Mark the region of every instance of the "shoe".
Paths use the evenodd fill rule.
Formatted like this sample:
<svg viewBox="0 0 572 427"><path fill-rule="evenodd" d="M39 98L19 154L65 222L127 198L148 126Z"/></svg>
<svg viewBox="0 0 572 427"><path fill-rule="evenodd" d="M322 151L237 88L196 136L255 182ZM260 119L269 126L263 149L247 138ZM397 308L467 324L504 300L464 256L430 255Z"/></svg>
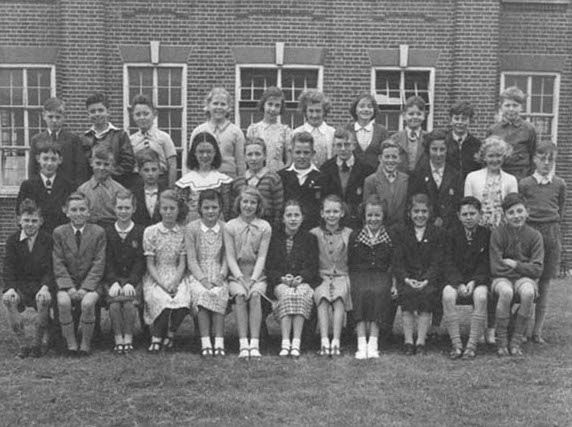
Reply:
<svg viewBox="0 0 572 427"><path fill-rule="evenodd" d="M204 358L210 358L214 356L213 349L210 347L204 347L201 352L201 356Z"/></svg>
<svg viewBox="0 0 572 427"><path fill-rule="evenodd" d="M123 345L123 354L127 355L133 351L133 345L130 343Z"/></svg>
<svg viewBox="0 0 572 427"><path fill-rule="evenodd" d="M250 355L250 350L247 348L244 348L240 349L238 357L240 359L249 359Z"/></svg>
<svg viewBox="0 0 572 427"><path fill-rule="evenodd" d="M67 357L73 358L77 358L79 355L79 351L76 349L67 349L65 353Z"/></svg>
<svg viewBox="0 0 572 427"><path fill-rule="evenodd" d="M486 343L490 345L495 345L496 343L495 332L496 332L494 328L490 328L486 330L485 339Z"/></svg>
<svg viewBox="0 0 572 427"><path fill-rule="evenodd" d="M463 351L459 348L452 348L450 352L449 353L449 357L451 360L455 360L461 358L463 355Z"/></svg>
<svg viewBox="0 0 572 427"><path fill-rule="evenodd" d="M548 343L539 335L533 335L531 338L531 340L533 343L542 345Z"/></svg>
<svg viewBox="0 0 572 427"><path fill-rule="evenodd" d="M122 344L116 344L113 348L113 353L117 355L123 355L124 353L124 345Z"/></svg>
<svg viewBox="0 0 572 427"><path fill-rule="evenodd" d="M78 357L83 358L89 357L91 354L91 352L86 350L81 350L81 348L78 352Z"/></svg>
<svg viewBox="0 0 572 427"><path fill-rule="evenodd" d="M330 348L326 347L327 346L322 346L318 353L319 356L327 357L330 356L331 353Z"/></svg>
<svg viewBox="0 0 572 427"><path fill-rule="evenodd" d="M251 348L249 354L250 352L250 358L253 359L259 359L261 358L261 354L258 348Z"/></svg>
<svg viewBox="0 0 572 427"><path fill-rule="evenodd" d="M149 347L147 351L152 354L159 354L161 350L161 343L159 342L152 342Z"/></svg>
<svg viewBox="0 0 572 427"><path fill-rule="evenodd" d="M163 339L162 346L163 350L167 352L172 352L174 349L174 342L172 337L171 337L168 336Z"/></svg>
<svg viewBox="0 0 572 427"><path fill-rule="evenodd" d="M519 357L523 356L523 354L522 350L519 345L514 345L510 347L510 355L515 357Z"/></svg>
<svg viewBox="0 0 572 427"><path fill-rule="evenodd" d="M423 356L427 355L427 351L425 347L425 345L416 345L415 348L415 353L418 355Z"/></svg>
<svg viewBox="0 0 572 427"><path fill-rule="evenodd" d="M224 348L220 347L214 349L214 356L219 357L224 357L226 355L225 350Z"/></svg>
<svg viewBox="0 0 572 427"><path fill-rule="evenodd" d="M411 356L415 354L415 348L413 344L411 343L405 343L403 349L403 353L407 356Z"/></svg>
<svg viewBox="0 0 572 427"><path fill-rule="evenodd" d="M301 356L300 349L296 348L292 348L290 351L290 355L293 359L297 359Z"/></svg>
<svg viewBox="0 0 572 427"><path fill-rule="evenodd" d="M32 348L30 347L22 347L20 350L20 351L17 356L18 358L23 359L28 358L30 355L32 351Z"/></svg>
<svg viewBox="0 0 572 427"><path fill-rule="evenodd" d="M368 349L367 352L368 359L376 359L380 358L380 355L379 350L375 349L372 350Z"/></svg>
<svg viewBox="0 0 572 427"><path fill-rule="evenodd" d="M34 358L38 358L42 357L45 353L42 348L42 347L38 345L32 347L30 353L30 357Z"/></svg>
<svg viewBox="0 0 572 427"><path fill-rule="evenodd" d="M507 347L499 347L497 350L497 356L502 357L506 357L510 355L509 351Z"/></svg>
<svg viewBox="0 0 572 427"><path fill-rule="evenodd" d="M336 346L331 347L330 356L335 357L339 357L341 356L341 352L340 347Z"/></svg>
<svg viewBox="0 0 572 427"><path fill-rule="evenodd" d="M465 360L471 360L475 358L476 357L476 353L474 349L470 348L466 348L464 352L463 351L462 359Z"/></svg>
<svg viewBox="0 0 572 427"><path fill-rule="evenodd" d="M280 350L279 355L281 357L288 357L290 354L290 349L285 347Z"/></svg>
<svg viewBox="0 0 572 427"><path fill-rule="evenodd" d="M359 350L355 353L355 358L358 360L363 360L368 358L368 353L365 348L361 349L357 349Z"/></svg>

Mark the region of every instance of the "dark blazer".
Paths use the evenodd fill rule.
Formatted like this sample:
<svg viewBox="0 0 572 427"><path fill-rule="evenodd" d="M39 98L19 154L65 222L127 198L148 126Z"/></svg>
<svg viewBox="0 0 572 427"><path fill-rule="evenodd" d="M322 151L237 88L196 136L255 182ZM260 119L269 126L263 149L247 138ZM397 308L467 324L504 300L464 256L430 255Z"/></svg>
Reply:
<svg viewBox="0 0 572 427"><path fill-rule="evenodd" d="M159 211L159 204L156 203L152 217L148 212L145 201L144 182L139 178L132 190L136 200L136 209L133 215L133 221L137 224L139 224L145 227L155 224L161 221L161 217ZM158 184L158 194L157 202L158 202L159 196L161 192L167 189L164 183L160 182Z"/></svg>
<svg viewBox="0 0 572 427"><path fill-rule="evenodd" d="M312 234L303 230L299 230L295 235L292 249L287 256L286 243L286 235L283 229L273 232L266 261L266 273L270 289L270 295L274 296L274 288L281 283L280 278L286 274L301 275L305 282L314 288L322 282L319 273L319 251L316 237Z"/></svg>
<svg viewBox="0 0 572 427"><path fill-rule="evenodd" d="M23 297L25 305L29 305L35 301L35 296L42 286L47 285L51 292L55 289L55 285L52 270L52 239L50 235L45 232L40 230L36 238L32 251L29 250L27 240L20 241L20 237L21 231L19 230L9 236L6 243L4 265L3 267L4 291L13 288L19 292Z"/></svg>
<svg viewBox="0 0 572 427"><path fill-rule="evenodd" d="M305 217L302 225L303 229L308 230L317 226L320 224L320 205L323 194L320 182L320 172L315 170L311 171L302 186L300 186L296 172L287 170L289 168L285 168L277 172L281 178L284 190L284 200L295 199L299 201L303 208Z"/></svg>
<svg viewBox="0 0 572 427"><path fill-rule="evenodd" d="M58 173L64 176L68 181L72 183L74 190L91 176L87 157L86 156L85 148L79 136L62 128L54 141L47 130L33 136L30 145L30 156L28 164L28 176L31 178L39 174L39 166L36 160L36 156L38 153L38 146L41 142L48 141L52 141L59 147L62 157L62 163L58 169Z"/></svg>
<svg viewBox="0 0 572 427"><path fill-rule="evenodd" d="M37 205L41 208L44 221L42 228L50 235L57 226L67 223L68 219L62 209L68 197L74 190L74 184L61 174L58 172L52 185L52 189L50 194L47 192L41 177L37 175L23 182L20 188L16 204L16 211L17 213L23 200L28 199L35 201Z"/></svg>
<svg viewBox="0 0 572 427"><path fill-rule="evenodd" d="M446 235L445 275L445 279L446 283L456 288L461 284L466 284L471 281L475 281L475 286L484 285L488 286L490 282L489 247L490 239L490 232L486 227L478 226L474 232L470 243L467 239L464 227L459 223L452 228Z"/></svg>
<svg viewBox="0 0 572 427"><path fill-rule="evenodd" d="M445 166L442 181L438 189L431 172L429 160L422 160L410 177L408 191L408 198L412 195L419 193L423 193L428 195L433 208L433 219L441 218L443 222L442 227L447 229L458 221L457 216L457 209L458 203L462 197L463 189L462 181L459 172L446 163Z"/></svg>
<svg viewBox="0 0 572 427"><path fill-rule="evenodd" d="M95 224L87 223L83 231L80 248L77 247L74 232L70 223L57 227L53 234L53 266L56 283L59 290L66 290L73 287L90 291L94 291L98 289L104 274L106 249L106 237L104 229Z"/></svg>
<svg viewBox="0 0 572 427"><path fill-rule="evenodd" d="M123 286L128 283L136 287L141 280L146 267L142 244L143 238L144 226L135 223L134 228L129 232L123 241L113 225L105 228L107 241L106 248L106 258L104 280L106 286L109 286L116 282Z"/></svg>
<svg viewBox="0 0 572 427"><path fill-rule="evenodd" d="M453 132L449 131L445 139L447 150L446 162L460 172L463 181L469 173L480 169L483 167L475 158L481 146L481 140L469 133L467 136L460 150L458 144L453 137Z"/></svg>
<svg viewBox="0 0 572 427"><path fill-rule="evenodd" d="M384 223L387 228L404 222L406 215L406 208L409 176L403 172L397 171L397 175L394 182L390 183L380 167L377 172L367 177L364 183L364 202L371 195L376 194L387 203L386 217L384 219Z"/></svg>
<svg viewBox="0 0 572 427"><path fill-rule="evenodd" d="M351 169L345 193L343 192L337 162L337 156L325 162L320 169L321 177L322 194L325 196L331 194L335 194L341 197L343 201L347 204L349 211L349 217L345 222L346 225L353 229L361 228L362 220L359 213L359 205L361 204L363 197L365 179L375 171L370 165L355 157L355 163Z"/></svg>
<svg viewBox="0 0 572 427"><path fill-rule="evenodd" d="M354 155L355 156L375 170L377 169L379 162L378 155L379 157L382 142L388 139L389 135L387 130L384 126L374 123L373 124L373 133L371 141L365 152L361 147L357 141L357 138L354 125L355 121L351 121L346 127L347 129L353 137L355 142Z"/></svg>

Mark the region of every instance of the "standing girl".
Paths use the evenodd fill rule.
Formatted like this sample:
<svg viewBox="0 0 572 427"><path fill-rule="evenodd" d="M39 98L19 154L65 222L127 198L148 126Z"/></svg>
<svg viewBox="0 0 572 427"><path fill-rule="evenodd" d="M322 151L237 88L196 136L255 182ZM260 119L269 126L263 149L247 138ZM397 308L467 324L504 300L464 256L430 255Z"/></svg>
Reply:
<svg viewBox="0 0 572 427"><path fill-rule="evenodd" d="M191 301L188 276L186 278L186 258L184 238L184 228L178 224L184 219L185 210L184 206L173 190L166 190L161 193L159 200L159 209L162 221L145 229L143 241L144 254L147 260L147 272L143 279L143 290L145 305L145 322L151 326L151 345L147 350L151 353L157 353L162 349L168 351L173 349L173 339L176 331L188 313Z"/></svg>
<svg viewBox="0 0 572 427"><path fill-rule="evenodd" d="M267 155L266 164L269 169L276 172L289 163L290 157L290 143L292 135L292 129L287 125L279 122L280 116L284 113L285 107L285 101L283 91L276 87L269 87L263 94L258 104L258 108L263 114L263 120L257 123L252 124L248 127L246 136L249 140L255 137L261 138L267 144Z"/></svg>
<svg viewBox="0 0 572 427"><path fill-rule="evenodd" d="M187 221L192 221L199 218L198 207L199 194L203 191L209 189L214 189L221 193L223 203L222 208L223 217L227 219L231 216L231 184L232 180L229 176L218 171L221 165L222 160L221 153L216 138L212 133L206 132L197 133L192 142L187 161L187 165L191 170L175 183L178 197L184 200L189 209Z"/></svg>
<svg viewBox="0 0 572 427"><path fill-rule="evenodd" d="M363 212L362 218L365 225L361 230L354 231L350 237L349 250L349 267L354 318L357 323L357 346L356 359L379 358L378 343L379 330L381 325L385 334L390 334L393 321L391 292L392 284L392 277L389 271L391 263L391 256L393 249L391 240L383 224L385 213L385 204L376 194L368 198L362 206ZM369 340L367 340L367 333L369 329Z"/></svg>
<svg viewBox="0 0 572 427"><path fill-rule="evenodd" d="M237 198L235 204L240 216L226 223L224 239L227 261L231 276L229 282L231 298L235 299L235 307L239 337L239 358L260 358L259 343L260 330L262 318L261 295L265 294L267 286L265 274L265 263L271 237L271 225L260 218L263 208L263 198L259 191L252 187L244 187ZM250 343L247 336L250 329Z"/></svg>
<svg viewBox="0 0 572 427"><path fill-rule="evenodd" d="M266 265L269 283L278 301L274 314L280 319L282 336L282 343L279 355L283 357L289 356L296 358L300 356L301 339L304 321L309 319L312 311L313 301L313 289L320 281L318 269L319 261L317 240L315 236L306 231L300 229L303 219L302 207L298 201L288 200L285 205L283 218L284 226L279 232L273 233ZM294 336L290 342L291 331Z"/></svg>
<svg viewBox="0 0 572 427"><path fill-rule="evenodd" d="M398 302L401 307L403 318L403 327L405 339L404 351L406 355L412 355L416 353L420 355L426 354L425 344L427 332L431 322L431 314L440 302L441 291L443 286L439 281L441 277L440 267L444 253L441 232L439 228L428 222L431 215L431 206L428 196L424 194L416 194L411 197L407 211L409 219L406 224L396 227L395 232L392 236L392 241L395 245L392 266L398 293ZM413 337L417 313L417 339L414 346Z"/></svg>
<svg viewBox="0 0 572 427"><path fill-rule="evenodd" d="M322 226L312 229L311 233L317 237L319 249L319 267L322 283L315 289L314 298L318 312L318 319L321 337L321 349L319 353L322 356L341 356L340 340L345 311L351 311L350 284L348 270L348 257L349 237L351 233L351 229L340 225L345 209L341 198L335 195L327 195L323 201L321 210ZM333 340L329 341L329 323L330 309L333 309Z"/></svg>
<svg viewBox="0 0 572 427"><path fill-rule="evenodd" d="M201 337L202 356L225 356L224 341L224 321L229 295L228 284L226 280L228 271L224 250L223 240L224 224L220 219L222 208L222 200L220 194L213 190L206 190L200 193L199 202L199 212L201 219L196 220L187 225L186 232L186 242L188 266L193 276L190 283L193 306L198 313L198 320ZM214 331L214 354L211 341L211 324Z"/></svg>
<svg viewBox="0 0 572 427"><path fill-rule="evenodd" d="M221 87L214 87L204 99L204 108L207 118L206 122L196 127L193 131L190 138L191 144L197 134L204 132L212 133L216 138L218 142L222 157L222 162L220 168L221 172L233 178L243 175L245 171L244 148L244 135L240 128L229 120L229 116L231 111L231 106L233 102L230 93L225 89Z"/></svg>

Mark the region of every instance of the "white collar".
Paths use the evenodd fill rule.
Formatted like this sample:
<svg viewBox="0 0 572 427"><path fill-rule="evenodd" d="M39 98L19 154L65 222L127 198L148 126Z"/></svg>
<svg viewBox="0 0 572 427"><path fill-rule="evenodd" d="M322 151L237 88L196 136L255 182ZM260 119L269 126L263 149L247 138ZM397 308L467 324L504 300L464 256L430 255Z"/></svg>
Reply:
<svg viewBox="0 0 572 427"><path fill-rule="evenodd" d="M145 187L144 185L144 191L146 196L149 196L158 195L159 191L159 189L158 185L156 185L152 187Z"/></svg>
<svg viewBox="0 0 572 427"><path fill-rule="evenodd" d="M422 130L420 127L418 130L413 130L407 127L406 128L407 135L410 139L412 136L413 135L415 135L415 139L417 139L421 136Z"/></svg>
<svg viewBox="0 0 572 427"><path fill-rule="evenodd" d="M369 132L372 132L374 120L371 120L367 125L363 126L359 125L360 124L356 121L354 124L354 129L356 132L362 130L362 129Z"/></svg>
<svg viewBox="0 0 572 427"><path fill-rule="evenodd" d="M541 184L545 184L552 183L553 179L553 174L551 173L546 176L540 174L536 171L535 171L532 176L536 179L537 183Z"/></svg>
<svg viewBox="0 0 572 427"><path fill-rule="evenodd" d="M40 176L44 184L44 186L46 185L46 181L49 179L51 181L52 187L56 177L56 174L49 178L44 175L45 174L40 173Z"/></svg>
<svg viewBox="0 0 572 427"><path fill-rule="evenodd" d="M352 155L349 159L345 161L348 167L353 167L355 163L355 158L353 154ZM340 158L336 156L336 163L338 167L341 167L344 161L340 159Z"/></svg>
<svg viewBox="0 0 572 427"><path fill-rule="evenodd" d="M257 172L258 173L254 173L249 169L248 168L245 172L245 179L248 180L252 178L253 177L257 177L255 178L261 179L269 170L265 165L264 167Z"/></svg>
<svg viewBox="0 0 572 427"><path fill-rule="evenodd" d="M296 169L295 165L293 162L290 167L288 167L287 171L292 171L296 172L299 175L303 175L303 176L307 175L314 170L319 172L319 170L312 162L309 168L302 170Z"/></svg>
<svg viewBox="0 0 572 427"><path fill-rule="evenodd" d="M71 226L74 234L75 235L77 231L81 231L79 232L83 235L85 228L85 224L84 226L80 228L76 228L73 224L70 223Z"/></svg>
<svg viewBox="0 0 572 427"><path fill-rule="evenodd" d="M115 222L114 225L116 231L120 234L127 234L133 229L135 224L134 223L132 220L130 224L126 229L123 230L118 227L118 222Z"/></svg>
<svg viewBox="0 0 572 427"><path fill-rule="evenodd" d="M324 120L321 125L317 127L315 127L311 125L307 122L304 123L303 128L307 132L311 133L315 130L317 130L320 134L325 135L326 135L328 128L328 126Z"/></svg>
<svg viewBox="0 0 572 427"><path fill-rule="evenodd" d="M106 129L100 132L96 131L96 130L93 125L86 133L87 134L93 133L96 138L102 138L105 134L111 130L120 130L111 123L109 122L108 121Z"/></svg>
<svg viewBox="0 0 572 427"><path fill-rule="evenodd" d="M463 142L465 141L468 135L468 132L460 136L459 136L454 132L452 132L453 139L458 143Z"/></svg>
<svg viewBox="0 0 572 427"><path fill-rule="evenodd" d="M217 223L212 227L210 227L206 226L201 220L201 231L204 233L209 232L207 231L211 230L218 234L220 230L220 224L217 220Z"/></svg>
<svg viewBox="0 0 572 427"><path fill-rule="evenodd" d="M442 167L437 167L435 166L430 162L429 161L430 165L431 171L434 175L434 173L438 173L439 175L443 175L444 171L445 165L440 166Z"/></svg>
<svg viewBox="0 0 572 427"><path fill-rule="evenodd" d="M49 135L50 135L51 137L54 132L52 131L48 128L46 129ZM60 134L62 129L59 130L55 132L57 138Z"/></svg>
<svg viewBox="0 0 572 427"><path fill-rule="evenodd" d="M181 227L177 224L175 224L175 226L171 228L170 229L164 226L162 222L159 222L157 225L159 231L164 234L175 232L175 233L179 231L179 227Z"/></svg>
<svg viewBox="0 0 572 427"><path fill-rule="evenodd" d="M194 191L202 191L206 189L212 189L220 187L223 184L230 184L233 180L233 179L217 170L213 169L206 174L202 174L195 170L190 171L176 182L175 185L180 188L190 188Z"/></svg>
<svg viewBox="0 0 572 427"><path fill-rule="evenodd" d="M21 230L20 236L19 239L20 242L25 240L27 239L31 239L29 240L33 241L37 238L38 234L38 233L32 236L27 236L24 230Z"/></svg>

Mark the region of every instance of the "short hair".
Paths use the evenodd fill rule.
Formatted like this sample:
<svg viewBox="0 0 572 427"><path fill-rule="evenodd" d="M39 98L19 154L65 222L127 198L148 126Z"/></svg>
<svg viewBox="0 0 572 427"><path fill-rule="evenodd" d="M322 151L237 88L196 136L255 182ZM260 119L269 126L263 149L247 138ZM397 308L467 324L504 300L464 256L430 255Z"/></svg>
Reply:
<svg viewBox="0 0 572 427"><path fill-rule="evenodd" d="M480 163L485 164L484 158L488 150L492 148L499 148L503 150L503 156L505 160L511 155L513 150L512 145L508 143L503 139L495 135L491 135L483 141L479 150L476 154L475 157Z"/></svg>
<svg viewBox="0 0 572 427"><path fill-rule="evenodd" d="M309 105L319 104L322 106L324 117L327 117L331 110L332 105L328 97L325 96L323 92L315 89L310 89L303 92L300 96L298 100L298 109L304 117L306 117L307 109Z"/></svg>
<svg viewBox="0 0 572 427"><path fill-rule="evenodd" d="M234 211L241 213L240 206L242 199L245 195L256 197L258 202L256 211L255 215L260 218L264 215L266 208L265 204L265 200L259 190L255 187L247 185L241 188L239 193L234 202Z"/></svg>
<svg viewBox="0 0 572 427"><path fill-rule="evenodd" d="M373 109L373 115L372 119L375 119L377 114L379 110L379 106L375 98L372 94L363 92L359 94L355 99L350 106L349 112L355 122L358 120L357 113L357 106L362 99L367 99L371 102Z"/></svg>
<svg viewBox="0 0 572 427"><path fill-rule="evenodd" d="M113 163L115 159L113 151L108 147L104 146L97 146L92 152L91 158L94 159L107 160L111 160Z"/></svg>
<svg viewBox="0 0 572 427"><path fill-rule="evenodd" d="M266 89L263 93L258 103L258 107L259 111L264 112L264 108L265 104L269 98L274 97L281 99L281 103L280 114L282 115L285 110L285 98L284 94L281 89L275 86L271 86Z"/></svg>
<svg viewBox="0 0 572 427"><path fill-rule="evenodd" d="M77 191L75 191L68 196L65 202L64 206L66 209L68 208L70 203L74 201L81 201L85 202L89 210L90 206L91 208L89 199L84 193Z"/></svg>
<svg viewBox="0 0 572 427"><path fill-rule="evenodd" d="M462 207L467 205L472 206L480 212L482 211L482 204L480 200L473 196L464 196L459 202L457 207L457 211L460 212Z"/></svg>
<svg viewBox="0 0 572 427"><path fill-rule="evenodd" d="M426 103L424 99L422 97L414 95L406 99L402 112L405 113L408 109L413 107L417 107L420 111L425 112L426 108Z"/></svg>
<svg viewBox="0 0 572 427"><path fill-rule="evenodd" d="M156 163L160 166L160 161L159 154L151 148L144 148L136 153L135 156L138 168L140 169L147 163Z"/></svg>
<svg viewBox="0 0 572 427"><path fill-rule="evenodd" d="M60 145L56 144L50 140L43 140L39 141L36 147L36 154L47 153L52 152L57 154L61 156L62 155Z"/></svg>
<svg viewBox="0 0 572 427"><path fill-rule="evenodd" d="M535 154L538 155L545 155L556 154L557 152L557 145L550 141L544 141L538 143L535 148Z"/></svg>
<svg viewBox="0 0 572 427"><path fill-rule="evenodd" d="M208 105L216 95L221 95L225 96L229 107L229 112L227 112L227 118L230 113L230 108L233 102L233 97L225 88L221 87L213 87L205 97L203 101L203 110L208 117L210 117L210 114L208 110Z"/></svg>
<svg viewBox="0 0 572 427"><path fill-rule="evenodd" d="M402 154L402 147L392 140L387 139L389 140L385 140L381 143L379 151L379 155L382 155L385 150L390 148L394 148L398 150L400 155Z"/></svg>
<svg viewBox="0 0 572 427"><path fill-rule="evenodd" d="M342 139L346 141L354 141L353 134L345 127L341 126L337 126L335 129L334 134L334 138L337 139Z"/></svg>
<svg viewBox="0 0 572 427"><path fill-rule="evenodd" d="M207 189L200 192L199 196L198 205L198 213L202 218L202 206L204 202L209 200L213 200L217 201L220 209L219 216L222 215L223 205L223 201L220 192L214 189Z"/></svg>
<svg viewBox="0 0 572 427"><path fill-rule="evenodd" d="M219 169L222 163L222 157L220 149L215 135L209 132L199 132L193 139L189 151L187 159L187 166L192 170L199 170L199 163L196 157L196 151L199 144L203 143L207 143L211 144L215 151L215 155L212 164L212 169Z"/></svg>
<svg viewBox="0 0 572 427"><path fill-rule="evenodd" d="M107 96L102 92L96 92L89 96L88 96L85 102L86 108L89 108L89 106L97 103L101 103L107 108L109 108L109 101Z"/></svg>
<svg viewBox="0 0 572 427"><path fill-rule="evenodd" d="M168 189L161 192L158 198L158 206L160 211L161 205L163 200L169 200L175 202L177 205L178 210L178 214L175 222L181 223L186 219L188 212L188 208L186 203L184 199L177 196L176 190Z"/></svg>
<svg viewBox="0 0 572 427"><path fill-rule="evenodd" d="M388 206L387 205L387 201L383 199L377 194L371 195L364 201L359 205L359 214L361 219L365 222L366 207L369 205L372 206L381 206L383 214L383 222L385 222L387 215Z"/></svg>
<svg viewBox="0 0 572 427"><path fill-rule="evenodd" d="M309 143L313 151L314 147L314 141L313 137L310 133L306 131L301 131L303 132L298 132L293 135L292 140L292 149L294 148L294 144L297 142L302 143Z"/></svg>
<svg viewBox="0 0 572 427"><path fill-rule="evenodd" d="M246 153L246 147L253 145L256 145L261 146L265 156L267 153L267 149L265 141L262 138L258 137L253 137L247 139L244 145L244 149Z"/></svg>
<svg viewBox="0 0 572 427"><path fill-rule="evenodd" d="M463 115L471 119L474 117L474 109L471 103L467 101L458 101L452 105L449 111L449 116L458 115Z"/></svg>
<svg viewBox="0 0 572 427"><path fill-rule="evenodd" d="M413 194L409 199L407 205L407 212L409 216L410 214L414 204L422 204L426 205L429 211L429 217L431 217L433 212L433 207L430 199L428 195L424 193L416 193L418 194Z"/></svg>
<svg viewBox="0 0 572 427"><path fill-rule="evenodd" d="M525 199L521 194L514 192L506 195L501 204L501 205L503 212L505 212L515 205L520 204L524 205L526 208L526 203Z"/></svg>
<svg viewBox="0 0 572 427"><path fill-rule="evenodd" d="M135 209L136 207L136 199L134 193L130 190L126 189L118 191L115 195L113 204L115 207L119 199L120 200L127 200L127 199L131 200L133 208Z"/></svg>
<svg viewBox="0 0 572 427"><path fill-rule="evenodd" d="M65 111L65 104L63 101L56 97L50 97L44 102L42 107L44 112L55 112L62 113L62 115Z"/></svg>
<svg viewBox="0 0 572 427"><path fill-rule="evenodd" d="M511 100L518 103L522 105L525 103L526 97L525 93L522 90L515 86L510 87L505 89L500 95L500 104L504 103L507 100Z"/></svg>
<svg viewBox="0 0 572 427"><path fill-rule="evenodd" d="M287 207L291 206L295 206L299 207L300 210L303 217L305 216L304 212L304 208L302 204L298 199L292 198L290 199L289 199L284 203L284 207L283 212L285 212Z"/></svg>
<svg viewBox="0 0 572 427"><path fill-rule="evenodd" d="M431 132L426 136L425 145L425 150L428 154L429 153L431 144L435 141L439 141L440 140L445 141L447 137L447 133L445 131L441 130L435 130Z"/></svg>
<svg viewBox="0 0 572 427"><path fill-rule="evenodd" d="M342 208L343 214L345 217L349 211L348 210L347 206L343 200L339 195L335 194L328 194L322 199L321 204L321 210L323 210L326 203L328 202L339 203Z"/></svg>
<svg viewBox="0 0 572 427"><path fill-rule="evenodd" d="M18 215L21 216L24 214L32 215L36 214L41 217L42 217L42 210L34 200L27 198L20 203L20 204L18 208Z"/></svg>
<svg viewBox="0 0 572 427"><path fill-rule="evenodd" d="M145 95L143 94L139 94L135 96L134 97L131 102L131 111L133 111L134 110L136 105L144 105L148 106L153 112L157 111L151 99Z"/></svg>

